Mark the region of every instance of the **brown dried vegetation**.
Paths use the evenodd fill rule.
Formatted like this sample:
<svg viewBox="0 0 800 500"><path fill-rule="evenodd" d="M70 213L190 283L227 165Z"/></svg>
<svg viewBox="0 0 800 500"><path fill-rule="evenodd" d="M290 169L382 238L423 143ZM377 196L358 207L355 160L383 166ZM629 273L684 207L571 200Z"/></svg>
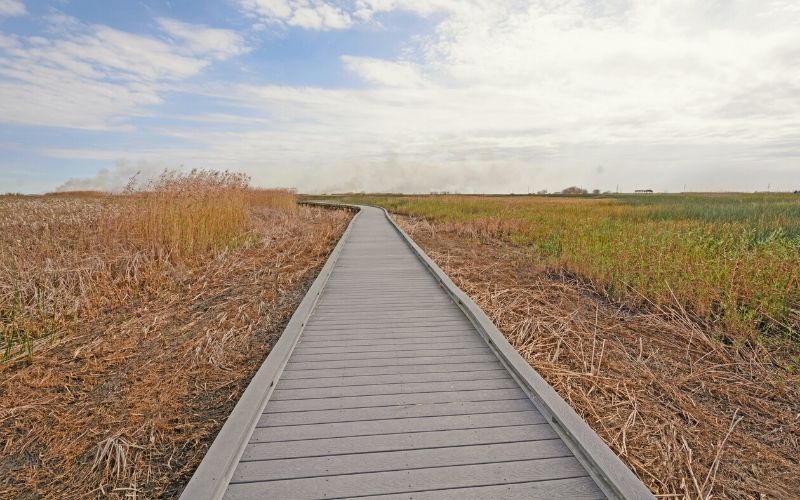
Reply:
<svg viewBox="0 0 800 500"><path fill-rule="evenodd" d="M628 308L609 299L592 286L554 269L543 268L529 247L515 245L484 235L472 237L445 224L401 217L400 224L456 282L485 310L513 346L539 371L657 495L667 498L795 498L800 490L800 379L781 368L800 351L789 338L781 344L721 343L677 305Z"/></svg>
<svg viewBox="0 0 800 500"><path fill-rule="evenodd" d="M293 192L249 189L243 176L198 171L188 175L168 174L142 191L113 196L0 197L0 329L7 353L0 365L0 498L175 497L189 477L246 385L262 361L349 220L348 212L295 206Z"/></svg>

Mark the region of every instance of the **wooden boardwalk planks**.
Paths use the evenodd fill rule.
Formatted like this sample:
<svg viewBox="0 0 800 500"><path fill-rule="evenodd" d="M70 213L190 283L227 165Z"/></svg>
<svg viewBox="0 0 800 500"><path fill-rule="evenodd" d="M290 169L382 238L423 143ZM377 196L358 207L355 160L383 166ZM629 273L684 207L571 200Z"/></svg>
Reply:
<svg viewBox="0 0 800 500"><path fill-rule="evenodd" d="M582 478L575 486L592 481L563 443L525 395L460 310L408 248L380 211L367 209L353 228L321 297L289 361L284 375L300 373L312 378L280 379L264 412L263 425L270 425L270 417L284 413L327 413L341 409L386 410L387 419L372 420L373 413L351 413L353 421L324 422L256 427L228 489L227 498L324 498L411 493L466 486L483 487L518 481L547 481ZM409 417L401 409L413 405L421 416L434 412L433 407L457 403L470 404L495 400L495 412L471 414L468 406L459 411L467 413ZM350 370L367 367L375 368L369 375L330 375L330 369ZM466 363L481 363L485 371L448 371ZM439 367L437 372L418 372L419 367ZM602 496L598 489L588 489L596 498Z"/></svg>
<svg viewBox="0 0 800 500"><path fill-rule="evenodd" d="M245 438L249 439L224 477L224 497L232 499L342 498L379 496L386 498L603 498L608 495L647 498L646 489L613 490L582 454L575 455L575 444L564 440L563 428L552 427L550 412L542 413L527 385L522 387L492 341L487 341L435 275L380 210L364 207L350 228L317 301L270 387L264 389L268 401Z"/></svg>

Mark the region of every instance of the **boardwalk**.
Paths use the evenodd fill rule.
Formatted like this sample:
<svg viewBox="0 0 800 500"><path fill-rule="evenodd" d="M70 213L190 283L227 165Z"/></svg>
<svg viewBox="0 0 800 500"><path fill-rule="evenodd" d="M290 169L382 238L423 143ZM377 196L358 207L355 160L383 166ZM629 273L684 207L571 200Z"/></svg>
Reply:
<svg viewBox="0 0 800 500"><path fill-rule="evenodd" d="M618 462L598 465L590 450L577 452L532 400L530 388L524 389L497 348L490 346L473 323L380 210L365 207L351 226L320 295L271 392L252 429L239 429L249 436L220 492L230 499L346 498L383 495L387 498L603 498L609 495L648 498L647 490ZM204 496L207 488L190 487L184 497ZM608 461L609 449L600 450L600 461Z"/></svg>

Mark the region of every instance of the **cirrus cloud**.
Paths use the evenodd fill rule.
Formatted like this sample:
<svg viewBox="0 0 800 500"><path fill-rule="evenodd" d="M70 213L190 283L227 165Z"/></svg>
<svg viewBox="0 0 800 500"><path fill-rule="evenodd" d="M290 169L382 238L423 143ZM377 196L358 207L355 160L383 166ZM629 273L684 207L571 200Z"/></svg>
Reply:
<svg viewBox="0 0 800 500"><path fill-rule="evenodd" d="M243 10L251 16L271 24L279 24L312 30L333 30L349 28L353 23L353 19L348 12L330 2L318 0L239 0L239 4Z"/></svg>

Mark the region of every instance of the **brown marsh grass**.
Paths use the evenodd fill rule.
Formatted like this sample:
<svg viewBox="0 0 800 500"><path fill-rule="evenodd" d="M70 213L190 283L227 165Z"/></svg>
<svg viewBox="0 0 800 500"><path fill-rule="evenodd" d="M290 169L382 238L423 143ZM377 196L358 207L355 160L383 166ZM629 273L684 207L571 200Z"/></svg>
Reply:
<svg viewBox="0 0 800 500"><path fill-rule="evenodd" d="M294 193L287 190L256 190L248 187L246 177L235 174L198 171L186 174L167 173L149 186L117 195L0 196L0 337L4 342L0 378L0 498L150 498L175 496L193 471L247 383L267 353L351 217L347 212L296 206Z"/></svg>

